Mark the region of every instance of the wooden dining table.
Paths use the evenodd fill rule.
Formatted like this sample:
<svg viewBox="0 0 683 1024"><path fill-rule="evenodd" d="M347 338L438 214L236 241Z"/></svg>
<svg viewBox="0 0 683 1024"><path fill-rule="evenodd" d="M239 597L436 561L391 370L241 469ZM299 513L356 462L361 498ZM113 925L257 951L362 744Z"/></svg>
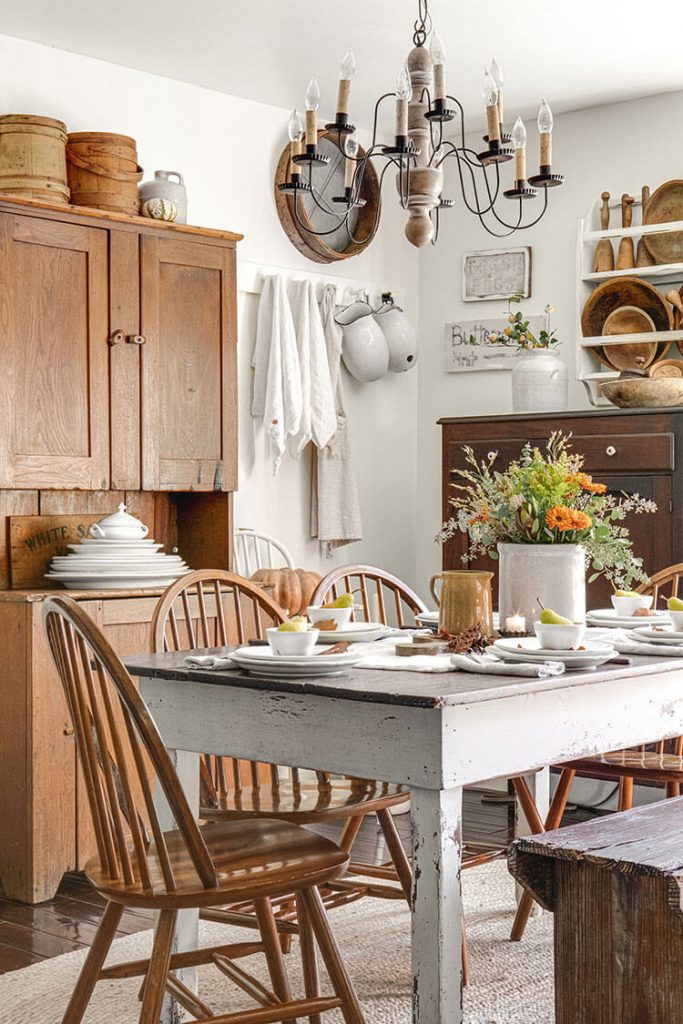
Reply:
<svg viewBox="0 0 683 1024"><path fill-rule="evenodd" d="M463 786L525 773L565 760L683 734L683 659L636 656L631 665L605 666L593 671L571 672L547 680L456 672L442 674L356 668L338 678L260 679L239 671L209 671L186 667L184 654L133 655L125 660L130 672L139 678L141 693L170 752L192 807L198 812L198 752L207 752L406 784L411 790L413 881L412 910L413 1024L460 1024L463 1020L461 974L461 827ZM183 910L178 920L176 942L179 951L197 944L197 913ZM162 1024L174 1024L183 1019L178 1007L168 1000Z"/></svg>

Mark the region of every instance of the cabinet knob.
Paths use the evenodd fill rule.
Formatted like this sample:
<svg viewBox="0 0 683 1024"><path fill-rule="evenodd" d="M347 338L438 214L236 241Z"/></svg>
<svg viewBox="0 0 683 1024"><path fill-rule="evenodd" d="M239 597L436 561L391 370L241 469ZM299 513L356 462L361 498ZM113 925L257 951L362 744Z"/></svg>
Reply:
<svg viewBox="0 0 683 1024"><path fill-rule="evenodd" d="M146 337L142 335L127 335L125 341L130 344L143 345L146 341Z"/></svg>
<svg viewBox="0 0 683 1024"><path fill-rule="evenodd" d="M122 329L118 329L111 334L108 339L109 346L115 346L127 339Z"/></svg>
<svg viewBox="0 0 683 1024"><path fill-rule="evenodd" d="M74 727L68 724L64 726L63 733L66 736L70 736L74 734Z"/></svg>
<svg viewBox="0 0 683 1024"><path fill-rule="evenodd" d="M611 457L615 455L616 455L617 451L616 449L617 448L612 445L608 445L605 451L607 456Z"/></svg>

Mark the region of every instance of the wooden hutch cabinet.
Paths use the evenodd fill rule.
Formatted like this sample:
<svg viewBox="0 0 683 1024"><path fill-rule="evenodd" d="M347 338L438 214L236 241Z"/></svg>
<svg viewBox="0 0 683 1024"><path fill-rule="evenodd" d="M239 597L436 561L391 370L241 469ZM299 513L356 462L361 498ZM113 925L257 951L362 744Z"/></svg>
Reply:
<svg viewBox="0 0 683 1024"><path fill-rule="evenodd" d="M231 567L232 493L237 487L236 249L240 234L0 196L0 640L5 654L0 686L0 884L8 897L36 903L53 895L65 870L81 867L92 852L92 840L66 704L42 632L42 602L47 591L12 590L8 527L12 516L76 514L100 518L122 501L149 526L150 536L179 552L192 568ZM121 655L149 649L149 625L157 593L75 592Z"/></svg>
<svg viewBox="0 0 683 1024"><path fill-rule="evenodd" d="M486 458L489 452L497 451L502 467L518 456L526 440L542 444L552 431L571 433L573 448L585 456L587 470L614 492L638 493L657 502L657 513L652 515L633 515L627 520L636 552L643 557L645 570L651 573L683 559L683 412L669 410L626 410L611 409L580 412L441 419L442 433L442 498L444 519L450 518L449 499L455 470L465 468L463 446L470 445L479 459ZM443 569L463 568L462 555L466 549L466 536L459 534L443 547ZM608 606L612 587L600 579L589 586L588 607ZM495 571L496 563L486 558L486 568ZM484 566L483 559L472 566Z"/></svg>

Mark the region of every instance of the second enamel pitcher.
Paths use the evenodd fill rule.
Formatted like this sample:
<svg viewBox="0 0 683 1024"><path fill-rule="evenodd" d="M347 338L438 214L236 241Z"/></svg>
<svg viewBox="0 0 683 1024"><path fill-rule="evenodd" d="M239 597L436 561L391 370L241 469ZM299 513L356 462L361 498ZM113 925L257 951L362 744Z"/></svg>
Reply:
<svg viewBox="0 0 683 1024"><path fill-rule="evenodd" d="M491 581L494 574L486 571L466 570L454 570L435 574L430 580L430 591L439 609L439 629L453 635L459 634L478 624L485 635L490 636L493 634ZM437 580L441 583L439 594L436 589Z"/></svg>

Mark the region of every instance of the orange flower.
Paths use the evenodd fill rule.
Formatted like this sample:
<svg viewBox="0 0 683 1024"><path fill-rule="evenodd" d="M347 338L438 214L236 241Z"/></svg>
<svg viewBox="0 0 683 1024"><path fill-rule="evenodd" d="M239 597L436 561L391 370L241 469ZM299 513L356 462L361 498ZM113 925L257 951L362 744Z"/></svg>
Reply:
<svg viewBox="0 0 683 1024"><path fill-rule="evenodd" d="M483 523L488 522L491 517L487 506L484 506L479 514L472 517L468 520L468 526L471 526L478 522L482 522Z"/></svg>
<svg viewBox="0 0 683 1024"><path fill-rule="evenodd" d="M563 505L557 505L549 509L546 515L546 524L551 529L557 528L561 531L572 529L572 510Z"/></svg>
<svg viewBox="0 0 683 1024"><path fill-rule="evenodd" d="M606 485L602 483L595 483L590 475L582 472L578 472L567 477L567 482L571 484L575 483L582 489L594 494L602 494L606 492Z"/></svg>
<svg viewBox="0 0 683 1024"><path fill-rule="evenodd" d="M563 505L557 505L548 510L546 514L546 523L549 529L557 529L561 532L572 530L581 531L592 527L592 520L590 516L583 511L571 509Z"/></svg>

